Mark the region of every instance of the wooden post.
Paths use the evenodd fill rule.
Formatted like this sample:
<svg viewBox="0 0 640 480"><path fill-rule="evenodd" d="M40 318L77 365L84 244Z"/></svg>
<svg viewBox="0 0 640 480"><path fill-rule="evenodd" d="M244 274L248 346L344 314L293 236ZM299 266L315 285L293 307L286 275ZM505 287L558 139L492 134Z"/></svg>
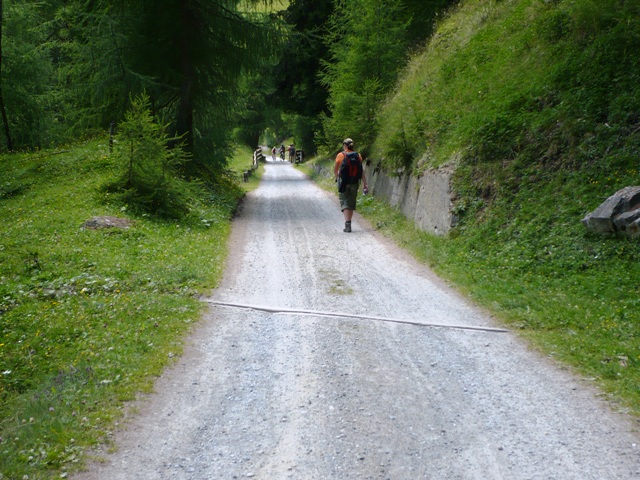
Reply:
<svg viewBox="0 0 640 480"><path fill-rule="evenodd" d="M109 151L112 152L113 148L113 143L115 134L116 122L112 121L110 125L109 135Z"/></svg>

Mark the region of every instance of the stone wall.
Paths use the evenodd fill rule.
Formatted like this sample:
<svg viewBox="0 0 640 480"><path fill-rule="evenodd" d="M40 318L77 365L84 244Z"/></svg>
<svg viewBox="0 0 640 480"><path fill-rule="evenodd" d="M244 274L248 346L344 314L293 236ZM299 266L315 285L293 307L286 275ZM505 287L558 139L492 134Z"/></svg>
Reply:
<svg viewBox="0 0 640 480"><path fill-rule="evenodd" d="M452 212L452 203L451 180L453 170L446 168L427 170L419 177L402 174L398 176L391 176L384 172L376 170L368 173L368 180L370 191L377 197L383 198L391 205L398 208L406 217L414 221L418 228L436 235L446 235L456 223L456 219Z"/></svg>
<svg viewBox="0 0 640 480"><path fill-rule="evenodd" d="M451 179L454 171L450 168L445 167L426 171L418 178L405 174L393 176L377 169L364 169L367 177L370 193L385 200L391 205L398 208L406 217L414 221L417 227L423 230L439 236L447 234L456 223L456 218L452 211L452 202ZM332 172L324 171L323 174L332 177Z"/></svg>

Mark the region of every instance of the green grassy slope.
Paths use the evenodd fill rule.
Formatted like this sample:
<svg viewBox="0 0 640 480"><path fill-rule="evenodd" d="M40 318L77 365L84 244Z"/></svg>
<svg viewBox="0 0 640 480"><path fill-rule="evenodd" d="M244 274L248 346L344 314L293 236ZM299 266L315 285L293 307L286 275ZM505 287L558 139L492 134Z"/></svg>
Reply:
<svg viewBox="0 0 640 480"><path fill-rule="evenodd" d="M392 224L400 239L435 268L550 354L594 378L622 404L640 414L640 241L614 237L600 237L587 233L579 220L621 187L640 184L640 3L617 0L513 0L491 1L467 0L441 21L433 41L412 61L396 91L380 113L381 131L376 143L376 157L387 170L403 167L416 171L445 163L457 164L455 209L462 221L446 241L398 227L398 219L378 206L363 206L383 229Z"/></svg>
<svg viewBox="0 0 640 480"><path fill-rule="evenodd" d="M209 197L193 203L191 218L176 222L133 216L100 188L114 177L115 166L104 141L94 140L70 147L62 153L48 151L0 156L0 382L0 478L49 478L74 468L88 445L106 438L125 403L138 392L150 389L155 376L180 353L183 336L203 310L197 294L214 286L220 277L231 215L242 192L227 180L208 190ZM82 223L97 214L130 218L135 224L127 230L81 230ZM242 156L246 163L236 169L246 169L251 163L250 151Z"/></svg>

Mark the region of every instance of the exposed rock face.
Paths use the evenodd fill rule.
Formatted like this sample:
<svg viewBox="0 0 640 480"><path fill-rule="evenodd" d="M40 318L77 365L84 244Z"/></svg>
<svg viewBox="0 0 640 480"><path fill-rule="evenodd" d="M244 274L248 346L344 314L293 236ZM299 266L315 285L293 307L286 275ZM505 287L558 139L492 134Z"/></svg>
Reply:
<svg viewBox="0 0 640 480"><path fill-rule="evenodd" d="M620 190L606 200L594 211L585 216L582 221L586 228L591 231L597 233L605 233L620 232L630 236L636 236L640 235L640 186L630 186Z"/></svg>
<svg viewBox="0 0 640 480"><path fill-rule="evenodd" d="M82 226L83 229L91 229L114 228L127 229L133 225L132 221L126 218L122 218L110 216L98 216L90 219L84 222Z"/></svg>

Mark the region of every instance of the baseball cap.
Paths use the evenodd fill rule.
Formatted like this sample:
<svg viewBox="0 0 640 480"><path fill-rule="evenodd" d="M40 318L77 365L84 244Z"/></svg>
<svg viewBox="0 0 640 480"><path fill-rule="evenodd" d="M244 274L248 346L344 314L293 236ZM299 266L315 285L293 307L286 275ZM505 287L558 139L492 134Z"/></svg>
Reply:
<svg viewBox="0 0 640 480"><path fill-rule="evenodd" d="M354 143L352 139L350 138L346 138L343 142L343 144L348 144L346 145L352 144Z"/></svg>

